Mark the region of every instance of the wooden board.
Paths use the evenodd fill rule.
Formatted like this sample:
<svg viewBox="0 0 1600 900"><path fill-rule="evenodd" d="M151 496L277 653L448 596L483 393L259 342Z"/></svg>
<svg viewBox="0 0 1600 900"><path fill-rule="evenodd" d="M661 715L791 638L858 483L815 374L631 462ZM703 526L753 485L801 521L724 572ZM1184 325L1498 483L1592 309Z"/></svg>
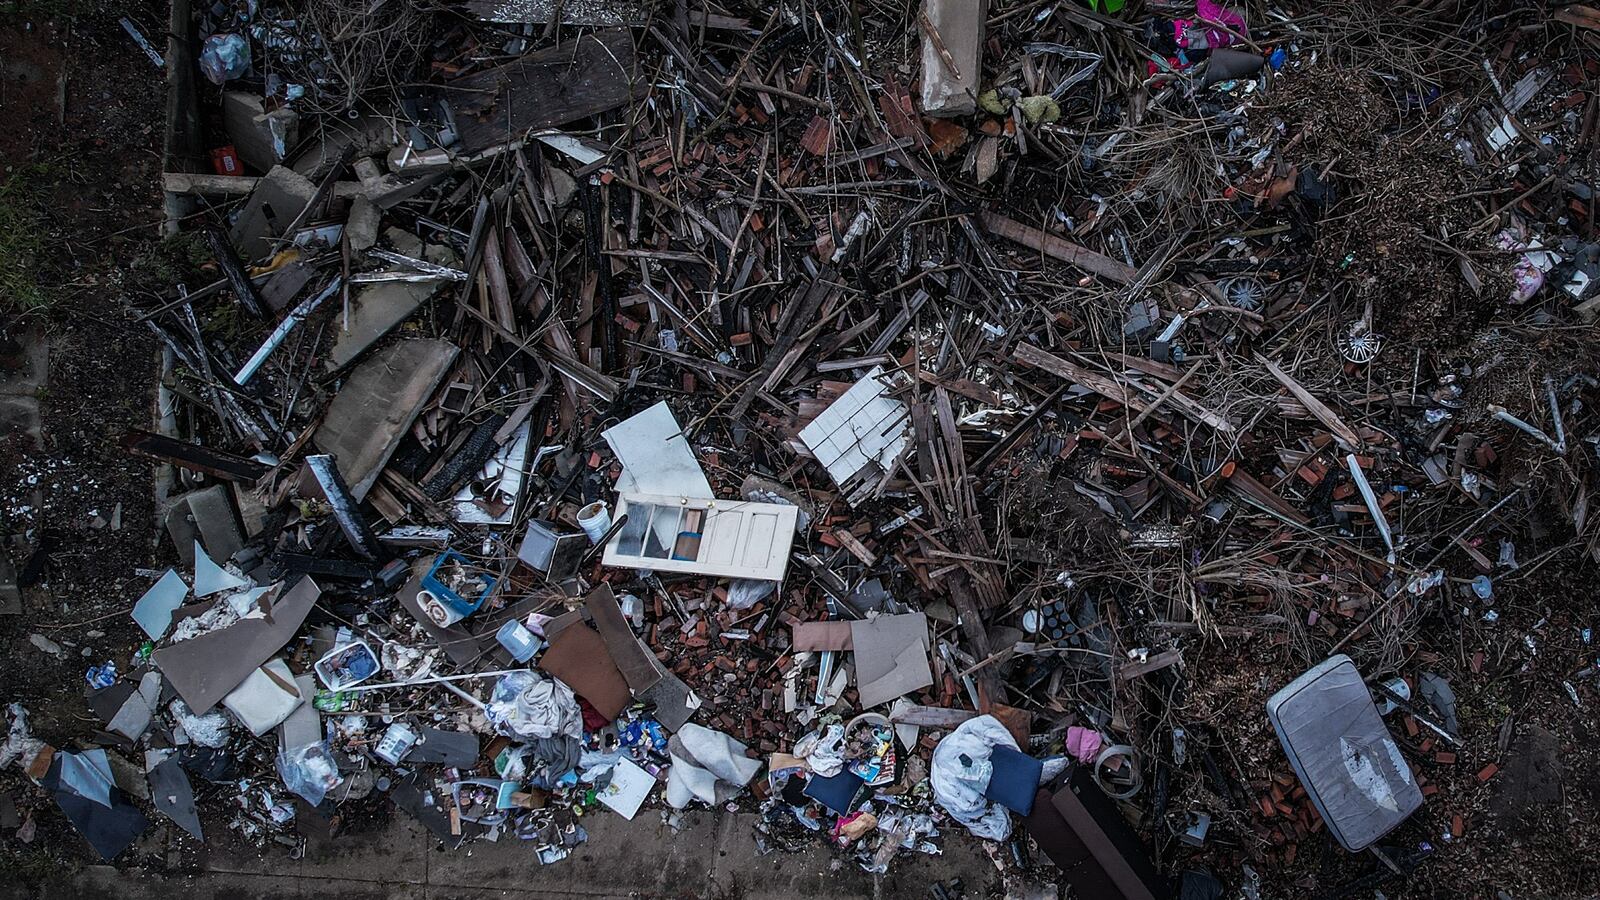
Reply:
<svg viewBox="0 0 1600 900"><path fill-rule="evenodd" d="M624 105L634 97L635 88L644 88L644 79L635 74L635 47L629 31L617 29L595 32L546 50L530 53L513 62L482 72L470 74L443 86L444 94L455 110L460 138L459 152L469 154L507 143L530 130L560 125Z"/></svg>
<svg viewBox="0 0 1600 900"><path fill-rule="evenodd" d="M1046 255L1122 284L1129 284L1135 280L1137 272L1133 267L1074 243L996 213L984 212L981 219L984 228L991 233L1039 251Z"/></svg>

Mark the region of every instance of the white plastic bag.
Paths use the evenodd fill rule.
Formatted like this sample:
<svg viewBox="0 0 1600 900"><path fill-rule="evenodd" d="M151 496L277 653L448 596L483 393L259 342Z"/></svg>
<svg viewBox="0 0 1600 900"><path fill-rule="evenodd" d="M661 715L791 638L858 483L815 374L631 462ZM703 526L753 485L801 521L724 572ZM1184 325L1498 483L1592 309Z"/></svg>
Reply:
<svg viewBox="0 0 1600 900"><path fill-rule="evenodd" d="M305 799L312 806L318 806L329 791L338 786L341 780L337 765L325 742L318 742L279 753L276 758L276 766L281 780L286 788Z"/></svg>
<svg viewBox="0 0 1600 900"><path fill-rule="evenodd" d="M811 770L818 775L826 778L839 774L844 768L845 729L839 723L828 726L822 733L813 732L805 736L796 744L794 755L804 760Z"/></svg>
<svg viewBox="0 0 1600 900"><path fill-rule="evenodd" d="M1020 749L1010 732L993 716L984 715L969 719L943 738L934 750L930 778L935 798L954 819L964 825L977 837L997 841L1005 840L1012 831L1008 809L988 800L984 795L988 779L973 780L972 776L989 768L989 761L993 748L998 745ZM962 762L962 755L972 762L972 766Z"/></svg>

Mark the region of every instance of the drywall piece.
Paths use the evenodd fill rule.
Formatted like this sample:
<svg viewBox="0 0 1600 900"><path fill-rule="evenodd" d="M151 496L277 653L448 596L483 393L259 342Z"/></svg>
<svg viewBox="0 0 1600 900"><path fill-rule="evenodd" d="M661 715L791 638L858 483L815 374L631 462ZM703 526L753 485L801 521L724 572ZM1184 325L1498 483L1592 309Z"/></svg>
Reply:
<svg viewBox="0 0 1600 900"><path fill-rule="evenodd" d="M278 726L279 750L284 753L323 740L322 716L314 704L307 702L300 705ZM315 674L308 672L295 677L294 683L302 698L313 698L317 690Z"/></svg>
<svg viewBox="0 0 1600 900"><path fill-rule="evenodd" d="M881 367L875 367L799 432L799 438L825 468L835 483L846 492L846 499L853 505L864 499L892 469L897 459L909 446L911 426L908 408L901 401L888 396L891 380L883 374Z"/></svg>
<svg viewBox="0 0 1600 900"><path fill-rule="evenodd" d="M194 797L192 785L175 752L171 751L147 751L147 777L150 785L152 805L198 840L203 840L203 832ZM148 764L151 753L159 755L161 760L153 765Z"/></svg>
<svg viewBox="0 0 1600 900"><path fill-rule="evenodd" d="M614 767L609 785L602 791L596 794L597 799L628 820L632 820L656 784L656 778L625 757Z"/></svg>
<svg viewBox="0 0 1600 900"><path fill-rule="evenodd" d="M786 505L626 493L619 498L617 517L627 516L627 522L604 549L603 564L628 568L774 581L781 580L787 568L798 508Z"/></svg>
<svg viewBox="0 0 1600 900"><path fill-rule="evenodd" d="M859 704L865 710L934 684L929 659L927 618L922 612L901 615L880 615L870 619L851 621L850 626Z"/></svg>
<svg viewBox="0 0 1600 900"><path fill-rule="evenodd" d="M147 670L141 677L136 689L132 691L108 721L107 730L137 742L148 730L159 701L162 681L160 673Z"/></svg>
<svg viewBox="0 0 1600 900"><path fill-rule="evenodd" d="M922 46L922 83L921 102L923 114L939 117L970 115L976 111L976 98L981 78L981 54L986 18L986 0L926 0L919 17Z"/></svg>
<svg viewBox="0 0 1600 900"><path fill-rule="evenodd" d="M169 569L135 604L131 616L152 640L160 640L171 626L173 612L181 606L188 592L188 586L175 570Z"/></svg>
<svg viewBox="0 0 1600 900"><path fill-rule="evenodd" d="M353 370L330 405L313 441L321 452L332 454L353 498L361 503L408 429L450 369L460 351L455 344L430 338L399 341L373 355Z"/></svg>
<svg viewBox="0 0 1600 900"><path fill-rule="evenodd" d="M308 699L296 685L294 674L282 659L273 659L251 671L236 688L223 698L222 703L231 712L256 736L260 736L280 725Z"/></svg>
<svg viewBox="0 0 1600 900"><path fill-rule="evenodd" d="M1270 697L1266 709L1286 754L1331 834L1349 851L1361 851L1395 828L1422 805L1422 794L1401 751L1389 733L1355 664L1342 653L1322 662Z"/></svg>
<svg viewBox="0 0 1600 900"><path fill-rule="evenodd" d="M150 823L138 807L131 804L120 789L114 789L114 778L105 751L97 749L78 753L63 752L54 754L41 784L53 793L57 804L74 826L107 862L116 857L148 829Z"/></svg>
<svg viewBox="0 0 1600 900"><path fill-rule="evenodd" d="M713 498L714 494L679 423L666 403L662 401L603 432L603 436L624 467L616 483L617 492L700 498Z"/></svg>
<svg viewBox="0 0 1600 900"><path fill-rule="evenodd" d="M175 499L165 514L165 526L185 566L193 566L192 546L197 538L213 558L227 560L245 546L245 539L226 485L218 484L185 494Z"/></svg>
<svg viewBox="0 0 1600 900"><path fill-rule="evenodd" d="M296 633L321 594L320 587L310 578L302 578L266 615L247 617L227 626L156 650L151 659L195 713L205 713L287 643Z"/></svg>
<svg viewBox="0 0 1600 900"><path fill-rule="evenodd" d="M196 597L205 597L247 586L249 583L246 579L228 572L211 559L200 543L196 540L193 550L195 560L194 591Z"/></svg>

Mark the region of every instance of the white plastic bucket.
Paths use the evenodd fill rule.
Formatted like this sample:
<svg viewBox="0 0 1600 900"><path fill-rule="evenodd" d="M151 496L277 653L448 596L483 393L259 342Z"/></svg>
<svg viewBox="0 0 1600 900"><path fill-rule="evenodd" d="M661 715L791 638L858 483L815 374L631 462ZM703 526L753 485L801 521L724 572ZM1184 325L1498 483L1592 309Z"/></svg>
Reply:
<svg viewBox="0 0 1600 900"><path fill-rule="evenodd" d="M598 545L612 525L612 521L608 506L604 501L596 501L581 508L577 515L577 522L592 543Z"/></svg>

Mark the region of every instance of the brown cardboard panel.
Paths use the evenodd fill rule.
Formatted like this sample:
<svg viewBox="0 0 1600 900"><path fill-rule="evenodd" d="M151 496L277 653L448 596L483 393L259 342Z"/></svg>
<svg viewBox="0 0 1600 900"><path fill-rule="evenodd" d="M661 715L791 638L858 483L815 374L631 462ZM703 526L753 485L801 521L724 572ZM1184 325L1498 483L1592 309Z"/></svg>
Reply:
<svg viewBox="0 0 1600 900"><path fill-rule="evenodd" d="M647 691L662 679L655 658L638 639L623 614L609 585L602 584L586 597L585 606L605 642L613 660L624 677L630 690L636 695Z"/></svg>
<svg viewBox="0 0 1600 900"><path fill-rule="evenodd" d="M600 634L586 625L576 624L566 628L551 638L549 645L539 660L539 668L558 678L591 704L606 718L614 719L633 701L627 682L616 664Z"/></svg>

